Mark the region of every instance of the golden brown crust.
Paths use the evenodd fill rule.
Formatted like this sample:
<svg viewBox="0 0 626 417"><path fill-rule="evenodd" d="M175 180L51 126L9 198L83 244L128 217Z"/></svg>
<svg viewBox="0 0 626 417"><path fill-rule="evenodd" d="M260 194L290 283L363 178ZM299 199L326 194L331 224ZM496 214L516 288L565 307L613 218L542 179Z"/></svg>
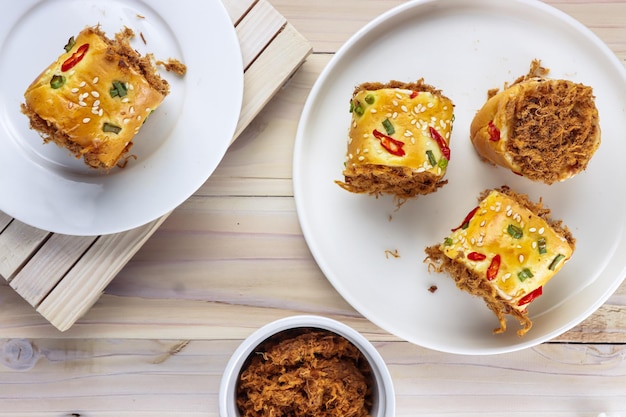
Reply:
<svg viewBox="0 0 626 417"><path fill-rule="evenodd" d="M422 97L430 97L429 109L434 113L429 114L428 122L433 123L429 116L437 116L436 126L448 143L450 133L454 106L451 100L443 95L440 90L420 80L413 82L404 82L393 80L385 83L377 82L365 82L355 87L352 98L353 103L359 95L363 98L364 94L384 90L395 90L396 92L387 92L387 97L382 93L378 94L372 113L387 114L387 116L371 116L367 114L361 118L353 116L348 152L349 158L343 172L345 181L335 181L341 188L354 193L363 193L377 196L383 194L393 195L396 200L400 204L419 195L426 195L436 191L448 183L443 178L447 164L447 158L441 168L432 170L432 165L422 166L425 155L422 129L416 127L420 114L413 109L416 104L414 94L430 93ZM396 125L395 139L404 142L405 149L410 148L405 155L399 158L385 151L381 152L376 150L380 145L377 140L372 139L371 130L386 117ZM442 157L438 147L436 151L438 162ZM363 159L363 162L357 162L350 157ZM370 117L370 121L363 121L366 117Z"/></svg>
<svg viewBox="0 0 626 417"><path fill-rule="evenodd" d="M484 160L507 168L534 181L539 181L548 184L564 180L584 170L600 144L600 132L599 119L592 88L584 85L566 80L541 78L547 71L534 61L529 74L519 78L509 87L497 93L490 89L490 98L476 114L470 128L470 136L476 150ZM494 139L492 132L493 127L497 128L500 135L499 139Z"/></svg>
<svg viewBox="0 0 626 417"><path fill-rule="evenodd" d="M426 257L425 262L429 265L429 269L438 272L444 272L454 279L458 288L471 294L482 298L487 306L493 311L499 321L499 328L494 329L494 333L503 333L506 329L506 316L510 315L517 319L522 327L518 332L519 337L525 335L532 326L532 322L527 315L527 310L520 310L513 305L498 292L484 277L480 276L460 262L447 256L438 244L425 248ZM544 207L541 201L536 203L531 201L526 194L517 193L506 186L494 189L508 196L540 218L546 221L554 231L564 238L569 246L574 250L576 241L569 229L559 220L552 219L548 208ZM479 202L483 200L490 194L492 190L485 190L478 197ZM460 252L458 256L463 256Z"/></svg>
<svg viewBox="0 0 626 417"><path fill-rule="evenodd" d="M116 165L131 148L133 138L151 112L158 107L169 91L169 84L157 74L151 56L142 56L131 47L129 41L134 34L128 27L116 34L114 40L107 38L99 26L85 28L76 38L74 45L68 44L68 50L63 54L36 78L25 92L25 102L21 107L23 113L30 119L30 126L42 136L45 142L53 142L67 149L78 158L83 157L86 164L91 167L108 169ZM62 64L71 60L84 46L88 47L79 62L67 70ZM114 82L125 83L124 97L111 95L110 91ZM60 85L53 87L52 77L62 78Z"/></svg>

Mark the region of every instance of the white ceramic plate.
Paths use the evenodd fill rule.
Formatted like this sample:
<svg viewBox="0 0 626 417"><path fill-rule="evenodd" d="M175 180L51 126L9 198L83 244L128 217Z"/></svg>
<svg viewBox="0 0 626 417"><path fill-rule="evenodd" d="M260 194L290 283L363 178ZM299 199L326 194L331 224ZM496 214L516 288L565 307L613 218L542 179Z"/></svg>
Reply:
<svg viewBox="0 0 626 417"><path fill-rule="evenodd" d="M240 113L243 91L243 68L240 48L233 24L220 1L74 0L48 1L28 0L13 3L0 14L0 155L0 210L25 223L52 232L75 235L97 235L119 232L143 225L171 211L195 192L213 172L224 155L233 136ZM151 52L158 59L176 58L188 66L185 77L169 74L161 67L158 72L171 83L171 92L135 138L132 153L138 157L123 169L113 169L108 174L93 170L54 144L44 144L39 135L29 128L28 120L20 111L24 91L43 69L56 59L70 36L75 35L86 26L99 24L110 38L125 26L136 31L132 45L142 53Z"/></svg>
<svg viewBox="0 0 626 417"><path fill-rule="evenodd" d="M614 292L626 274L625 239L626 196L617 189L626 182L624 133L626 129L626 70L612 52L594 34L572 18L540 2L525 0L443 0L409 2L375 19L350 39L337 53L319 77L307 101L298 130L294 159L294 193L304 236L320 268L342 296L365 317L387 331L416 344L441 351L469 354L487 354L518 350L546 341L575 326L599 307ZM457 290L452 280L443 274L430 274L424 262L424 247L440 242L476 203L480 191L505 184L537 201L541 197L556 218L563 219L578 240L575 256L549 284L528 311L535 325L523 339L516 336L517 322L509 318L509 331L501 336L491 333L499 324L482 300ZM347 108L354 86L364 81L413 80L420 78L437 87L455 102L455 120L451 143L452 154L447 176L449 183L437 193L410 201L397 210L391 198L350 194L333 183L342 176L350 114ZM593 86L601 120L602 144L585 172L565 182L546 187L479 161L469 139L469 124L486 99L486 91L526 73L533 58L539 58L555 78L565 78ZM387 250L399 252L400 258L384 255ZM427 290L432 284L439 288L434 294Z"/></svg>

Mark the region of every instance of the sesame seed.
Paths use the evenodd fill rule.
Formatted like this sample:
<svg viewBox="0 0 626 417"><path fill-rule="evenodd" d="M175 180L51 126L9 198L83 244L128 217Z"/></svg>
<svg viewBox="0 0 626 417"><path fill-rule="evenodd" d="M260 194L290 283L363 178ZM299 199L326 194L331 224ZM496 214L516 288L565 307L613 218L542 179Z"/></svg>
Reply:
<svg viewBox="0 0 626 417"><path fill-rule="evenodd" d="M524 262L524 257L521 253L518 258L519 262L522 263Z"/></svg>
<svg viewBox="0 0 626 417"><path fill-rule="evenodd" d="M74 107L74 103L72 102L68 102L68 109L72 109Z"/></svg>
<svg viewBox="0 0 626 417"><path fill-rule="evenodd" d="M398 115L398 114L397 112L393 112L392 117L394 119L396 119Z"/></svg>
<svg viewBox="0 0 626 417"><path fill-rule="evenodd" d="M440 120L440 125L442 128L446 128L446 124L444 120Z"/></svg>
<svg viewBox="0 0 626 417"><path fill-rule="evenodd" d="M531 244L531 245L534 250L537 246L537 242L535 241L534 240Z"/></svg>
<svg viewBox="0 0 626 417"><path fill-rule="evenodd" d="M364 161L365 157L363 156L359 156L358 160L360 161Z"/></svg>
<svg viewBox="0 0 626 417"><path fill-rule="evenodd" d="M358 155L359 155L361 151L360 152L360 148L357 148L356 153Z"/></svg>
<svg viewBox="0 0 626 417"><path fill-rule="evenodd" d="M348 157L351 161L353 158L353 154L348 154ZM124 123L127 123L129 119L124 119Z"/></svg>
<svg viewBox="0 0 626 417"><path fill-rule="evenodd" d="M93 104L93 107L98 107L100 104L100 100L98 99L99 100L95 100Z"/></svg>
<svg viewBox="0 0 626 417"><path fill-rule="evenodd" d="M404 105L402 105L401 108L402 111L406 113L407 111L408 113L408 108Z"/></svg>
<svg viewBox="0 0 626 417"><path fill-rule="evenodd" d="M399 104L397 100L392 100L392 104L395 106L399 106L397 105Z"/></svg>
<svg viewBox="0 0 626 417"><path fill-rule="evenodd" d="M545 231L543 227L541 227L538 232L541 236L544 232Z"/></svg>
<svg viewBox="0 0 626 417"><path fill-rule="evenodd" d="M92 91L91 94L94 98L98 98L99 97L99 93L96 91Z"/></svg>
<svg viewBox="0 0 626 417"><path fill-rule="evenodd" d="M417 120L416 119L412 119L410 123L411 125L415 125L417 122Z"/></svg>
<svg viewBox="0 0 626 417"><path fill-rule="evenodd" d="M121 100L123 103L127 103L129 102L129 98L127 97L126 97Z"/></svg>
<svg viewBox="0 0 626 417"><path fill-rule="evenodd" d="M137 118L138 122L139 121L141 120L141 116L138 115Z"/></svg>
<svg viewBox="0 0 626 417"><path fill-rule="evenodd" d="M369 136L369 134L365 133L364 135L363 133L363 138L368 138Z"/></svg>
<svg viewBox="0 0 626 417"><path fill-rule="evenodd" d="M97 76L93 78L92 82L93 84L97 84L99 80L99 76L98 78Z"/></svg>
<svg viewBox="0 0 626 417"><path fill-rule="evenodd" d="M532 228L529 228L529 232L532 232L533 233L537 231L538 230L534 227L530 227Z"/></svg>
<svg viewBox="0 0 626 417"><path fill-rule="evenodd" d="M410 140L413 145L417 142L416 141L414 137L413 138L412 136Z"/></svg>
<svg viewBox="0 0 626 417"><path fill-rule="evenodd" d="M512 275L511 273L506 273L502 278L503 281L505 281L509 279Z"/></svg>
<svg viewBox="0 0 626 417"><path fill-rule="evenodd" d="M369 149L367 148L366 147L363 151L364 154L369 153Z"/></svg>
<svg viewBox="0 0 626 417"><path fill-rule="evenodd" d="M133 106L132 105L129 109L129 113L132 114L134 114L135 110Z"/></svg>
<svg viewBox="0 0 626 417"><path fill-rule="evenodd" d="M433 108L434 107L434 103L430 102L427 104L428 109L429 108Z"/></svg>
<svg viewBox="0 0 626 417"><path fill-rule="evenodd" d="M86 86L86 82L84 81L82 81L79 85L79 87L84 87Z"/></svg>
<svg viewBox="0 0 626 417"><path fill-rule="evenodd" d="M79 88L75 87L70 90L72 93L77 93L79 90Z"/></svg>
<svg viewBox="0 0 626 417"><path fill-rule="evenodd" d="M506 212L506 216L509 217L513 216L512 215L512 209L508 208Z"/></svg>
<svg viewBox="0 0 626 417"><path fill-rule="evenodd" d="M83 118L82 122L84 123L88 123L91 119L87 117L85 118Z"/></svg>
<svg viewBox="0 0 626 417"><path fill-rule="evenodd" d="M377 113L376 109L375 108L371 108L370 111L372 114Z"/></svg>
<svg viewBox="0 0 626 417"><path fill-rule="evenodd" d="M413 134L410 130L407 129L406 131L405 129L404 136L407 137L413 136Z"/></svg>
<svg viewBox="0 0 626 417"><path fill-rule="evenodd" d="M81 101L78 102L78 104L82 107L86 107L87 105L85 102L81 100Z"/></svg>
<svg viewBox="0 0 626 417"><path fill-rule="evenodd" d="M484 227L486 223L486 222L484 219L480 224L481 227Z"/></svg>
<svg viewBox="0 0 626 417"><path fill-rule="evenodd" d="M98 108L94 107L92 107L92 111L91 109L92 114L97 115L98 115Z"/></svg>
<svg viewBox="0 0 626 417"><path fill-rule="evenodd" d="M421 167L417 169L416 172L419 173L425 172L425 168Z"/></svg>

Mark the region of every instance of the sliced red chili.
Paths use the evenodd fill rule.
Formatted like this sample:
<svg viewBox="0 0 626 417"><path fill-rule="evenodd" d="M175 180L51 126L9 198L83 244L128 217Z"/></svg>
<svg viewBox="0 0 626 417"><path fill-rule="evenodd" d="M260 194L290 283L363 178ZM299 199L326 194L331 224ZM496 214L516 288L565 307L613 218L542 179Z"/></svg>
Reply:
<svg viewBox="0 0 626 417"><path fill-rule="evenodd" d="M413 99L418 96L419 92L417 91L412 91L411 95L410 96L411 99Z"/></svg>
<svg viewBox="0 0 626 417"><path fill-rule="evenodd" d="M523 305L528 304L541 295L542 295L542 287L538 287L538 288L534 290L520 299L518 303L518 307Z"/></svg>
<svg viewBox="0 0 626 417"><path fill-rule="evenodd" d="M75 53L62 63L61 71L67 71L71 69L82 60L89 48L89 44L82 44Z"/></svg>
<svg viewBox="0 0 626 417"><path fill-rule="evenodd" d="M496 254L492 259L490 264L486 272L486 278L490 281L496 278L497 275L500 267L501 259L500 255Z"/></svg>
<svg viewBox="0 0 626 417"><path fill-rule="evenodd" d="M467 214L463 221L458 227L451 229L452 233L462 228L467 228L468 224L469 226L469 221L473 218L476 212L478 211L479 207L477 206Z"/></svg>
<svg viewBox="0 0 626 417"><path fill-rule="evenodd" d="M436 141L442 153L446 158L449 162L450 158L450 149L447 144L443 137L441 135L434 127L430 126L429 129L431 137Z"/></svg>
<svg viewBox="0 0 626 417"><path fill-rule="evenodd" d="M486 255L476 252L472 252L467 255L467 257L468 259L474 261L481 261L486 259Z"/></svg>
<svg viewBox="0 0 626 417"><path fill-rule="evenodd" d="M488 125L488 131L490 138L489 137L490 140L495 142L500 140L500 131L491 120Z"/></svg>
<svg viewBox="0 0 626 417"><path fill-rule="evenodd" d="M373 131L374 136L381 141L381 145L390 153L397 156L405 156L405 151L403 150L404 142L394 139L386 135L375 129Z"/></svg>

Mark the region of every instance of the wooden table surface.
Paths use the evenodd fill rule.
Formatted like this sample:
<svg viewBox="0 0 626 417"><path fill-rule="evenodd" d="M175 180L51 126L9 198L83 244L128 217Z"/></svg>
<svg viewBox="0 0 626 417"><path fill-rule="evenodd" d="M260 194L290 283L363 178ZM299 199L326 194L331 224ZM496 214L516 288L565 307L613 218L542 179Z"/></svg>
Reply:
<svg viewBox="0 0 626 417"><path fill-rule="evenodd" d="M234 143L213 176L187 201L178 207L117 276L94 307L69 330L61 333L42 318L4 282L0 282L0 416L218 416L217 396L221 374L231 354L246 336L269 321L298 313L319 314L339 320L359 330L372 341L388 364L395 385L398 416L564 416L591 417L605 411L609 416L626 416L626 283L595 313L570 331L546 343L519 352L490 356L460 356L433 351L402 341L361 317L334 289L319 270L304 241L295 210L291 178L293 145L299 117L309 90L334 53L351 35L373 18L399 4L401 0L274 0L270 1L313 46L313 55ZM626 0L552 0L547 2L573 16L594 31L626 65Z"/></svg>

